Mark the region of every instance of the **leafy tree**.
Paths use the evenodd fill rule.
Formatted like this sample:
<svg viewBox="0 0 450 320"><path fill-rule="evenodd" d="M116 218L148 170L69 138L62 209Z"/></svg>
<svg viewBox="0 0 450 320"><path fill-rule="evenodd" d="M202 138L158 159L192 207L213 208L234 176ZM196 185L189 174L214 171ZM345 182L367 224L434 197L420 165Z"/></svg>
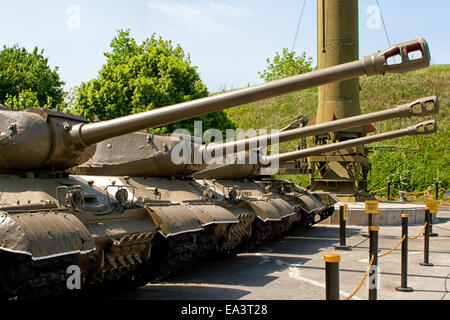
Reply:
<svg viewBox="0 0 450 320"><path fill-rule="evenodd" d="M24 48L20 48L17 44L11 47L4 46L0 53L0 102L8 107L16 109L25 109L31 107L43 107L53 109L59 109L64 102L64 91L62 87L65 83L61 81L57 72L58 68L51 69L48 63L48 58L44 58L42 49L39 53L39 49L36 46L31 54Z"/></svg>
<svg viewBox="0 0 450 320"><path fill-rule="evenodd" d="M258 73L261 79L265 80L267 82L295 75L309 72L315 70L312 66L313 61L311 57L306 58L306 54L304 51L300 56L296 56L294 51L290 51L286 48L283 48L282 54L276 52L275 56L272 61L268 57L266 61L268 65L266 69Z"/></svg>
<svg viewBox="0 0 450 320"><path fill-rule="evenodd" d="M105 120L149 110L207 96L208 90L201 80L197 71L197 67L191 66L190 56L185 54L182 48L178 45L174 47L170 41L166 41L161 38L157 39L154 34L139 45L130 36L129 30L119 30L117 35L110 43L111 51L104 54L108 62L100 69L98 77L88 82L84 83L78 88L75 106L73 111L91 120L96 116L100 120ZM228 119L223 111L196 118L196 120L203 120L203 128L207 129L212 127L222 130L229 128L235 128L235 123ZM153 132L166 133L182 127L190 130L193 134L193 119L183 121L150 130Z"/></svg>

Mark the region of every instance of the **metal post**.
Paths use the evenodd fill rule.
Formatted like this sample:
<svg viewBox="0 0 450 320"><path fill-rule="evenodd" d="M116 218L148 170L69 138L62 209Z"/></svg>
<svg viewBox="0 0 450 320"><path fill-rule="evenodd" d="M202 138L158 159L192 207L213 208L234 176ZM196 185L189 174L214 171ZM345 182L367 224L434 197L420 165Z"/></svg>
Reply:
<svg viewBox="0 0 450 320"><path fill-rule="evenodd" d="M344 206L340 206L340 245L336 246L335 247L336 250L344 250L351 251L351 246L347 246L346 243L346 223L348 211L348 206L346 205L342 205Z"/></svg>
<svg viewBox="0 0 450 320"><path fill-rule="evenodd" d="M424 261L420 263L420 265L425 266L433 266L433 264L429 262L429 237L430 233L431 215L429 209L425 209L425 219L426 225L425 229L424 242Z"/></svg>
<svg viewBox="0 0 450 320"><path fill-rule="evenodd" d="M370 249L369 262L373 256L373 261L369 275L369 300L377 300L378 270L377 272L378 264L378 234L379 228L371 226L369 227L370 245Z"/></svg>
<svg viewBox="0 0 450 320"><path fill-rule="evenodd" d="M326 295L326 300L339 300L339 266L340 256L337 254L330 254L324 256L325 265L326 289L325 287Z"/></svg>
<svg viewBox="0 0 450 320"><path fill-rule="evenodd" d="M435 199L438 200L439 196L439 181L440 180L436 179L435 186Z"/></svg>
<svg viewBox="0 0 450 320"><path fill-rule="evenodd" d="M396 287L397 292L398 291L405 292L412 292L413 288L407 286L407 275L408 253L408 214L402 214L402 239L404 236L404 239L402 243L401 264L401 286Z"/></svg>
<svg viewBox="0 0 450 320"><path fill-rule="evenodd" d="M369 230L373 225L373 214L368 214L368 224Z"/></svg>
<svg viewBox="0 0 450 320"><path fill-rule="evenodd" d="M372 228L373 222L373 214L368 213L367 215L368 217L368 228L369 230L371 226ZM370 232L367 234L362 234L362 236L366 237L370 237Z"/></svg>
<svg viewBox="0 0 450 320"><path fill-rule="evenodd" d="M392 181L388 180L387 187L387 200L390 200L390 194L391 182Z"/></svg>
<svg viewBox="0 0 450 320"><path fill-rule="evenodd" d="M433 231L433 214L434 213L430 212L430 232L429 236L432 237L438 237L438 233L434 232Z"/></svg>

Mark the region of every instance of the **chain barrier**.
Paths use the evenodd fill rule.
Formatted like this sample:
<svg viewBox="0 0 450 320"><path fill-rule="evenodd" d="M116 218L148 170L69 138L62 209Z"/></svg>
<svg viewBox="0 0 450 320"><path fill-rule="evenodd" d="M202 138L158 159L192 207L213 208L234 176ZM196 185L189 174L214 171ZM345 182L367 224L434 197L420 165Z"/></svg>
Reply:
<svg viewBox="0 0 450 320"><path fill-rule="evenodd" d="M361 287L365 280L372 266L374 260L374 256L372 256L371 260L370 260L368 268L362 279L359 284L357 288L346 298L343 300L350 300L358 291Z"/></svg>

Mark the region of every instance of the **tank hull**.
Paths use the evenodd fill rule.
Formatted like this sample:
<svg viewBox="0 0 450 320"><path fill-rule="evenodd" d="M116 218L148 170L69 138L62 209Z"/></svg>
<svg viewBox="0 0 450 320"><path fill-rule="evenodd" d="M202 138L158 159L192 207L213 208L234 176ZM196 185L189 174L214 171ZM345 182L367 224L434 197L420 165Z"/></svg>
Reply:
<svg viewBox="0 0 450 320"><path fill-rule="evenodd" d="M83 290L119 280L135 286L159 279L176 270L209 257L227 256L257 247L266 241L280 237L305 218L307 213L317 213L329 212L332 207L316 200L314 204L300 201L301 196L262 193L258 183L249 181L213 181L200 181L185 179L103 176L74 176L43 178L26 178L10 174L0 176L0 184L3 191L0 201L0 252L1 270L0 291L2 297L30 299L67 292L73 287L73 270L80 270L79 285ZM237 199L222 191L237 188L248 196ZM82 195L82 202L76 195Z"/></svg>

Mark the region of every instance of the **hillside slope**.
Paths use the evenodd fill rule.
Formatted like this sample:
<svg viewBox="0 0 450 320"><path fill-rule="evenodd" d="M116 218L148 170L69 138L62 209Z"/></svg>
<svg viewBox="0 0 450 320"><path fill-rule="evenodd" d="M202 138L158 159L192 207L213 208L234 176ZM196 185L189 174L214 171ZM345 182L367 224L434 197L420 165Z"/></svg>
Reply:
<svg viewBox="0 0 450 320"><path fill-rule="evenodd" d="M369 147L376 147L369 156L372 167L369 177L369 191L384 187L388 179L392 181L393 187L407 191L422 191L433 185L438 178L442 187L448 188L450 183L450 151L449 147L450 139L449 111L450 101L450 65L433 65L426 69L402 75L392 75L361 78L361 109L363 114L391 108L401 104L411 102L418 98L435 95L439 97L440 103L440 114L429 118L438 120L439 130L437 134L423 137L406 137L370 145ZM317 109L317 88L307 90L226 110L228 116L235 120L241 129L281 128L299 115L307 115L311 122L315 117ZM374 124L378 133L399 129L425 120L416 118L410 119L392 120ZM280 148L280 152L295 149L295 142L283 144ZM383 146L401 147L393 152L377 148ZM296 180L307 181L307 177L290 177ZM420 151L409 150L402 148L420 149Z"/></svg>

